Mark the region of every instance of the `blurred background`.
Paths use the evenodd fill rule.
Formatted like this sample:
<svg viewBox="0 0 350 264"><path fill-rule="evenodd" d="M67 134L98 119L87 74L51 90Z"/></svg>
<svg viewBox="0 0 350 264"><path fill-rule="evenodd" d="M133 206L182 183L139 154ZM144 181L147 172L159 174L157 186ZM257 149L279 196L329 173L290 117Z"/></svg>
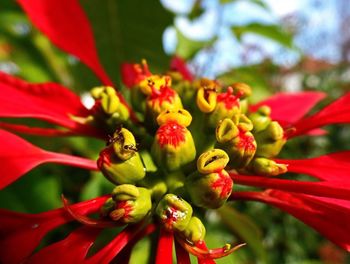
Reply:
<svg viewBox="0 0 350 264"><path fill-rule="evenodd" d="M254 91L253 100L258 101L278 91L320 90L329 93L328 103L350 89L350 6L348 0L298 0L290 1L268 0L147 0L80 0L92 25L100 57L106 70L121 90L125 89L120 81L120 63L125 62L139 62L145 57L153 72L166 72L169 68L170 58L175 54L185 59L195 76L215 78L228 85L234 82L245 82L252 86ZM217 263L281 263L326 264L350 263L349 256L344 252L292 217L281 213L276 209L257 203L235 203L231 211L210 212L207 216L207 238L209 246L216 247L232 240L244 239L249 245L228 257ZM0 70L33 82L55 81L65 85L85 97L87 91L100 83L92 73L74 57L64 53L52 45L45 36L32 27L26 16L13 0L0 0ZM73 201L91 198L110 191L112 187L100 175L76 169L57 166L45 165L37 168L8 188L0 192L0 207L23 212L40 212L61 206L60 193L64 194ZM309 157L341 149L350 149L350 128L336 126L328 129L328 136L296 139L283 150L282 157ZM101 143L90 139L78 138L64 138L56 140L28 137L32 141L46 149L86 156L96 159ZM136 246L132 263L144 263L144 250L154 246L149 240L144 240ZM47 237L45 241L53 241L64 235L70 227L66 227Z"/></svg>

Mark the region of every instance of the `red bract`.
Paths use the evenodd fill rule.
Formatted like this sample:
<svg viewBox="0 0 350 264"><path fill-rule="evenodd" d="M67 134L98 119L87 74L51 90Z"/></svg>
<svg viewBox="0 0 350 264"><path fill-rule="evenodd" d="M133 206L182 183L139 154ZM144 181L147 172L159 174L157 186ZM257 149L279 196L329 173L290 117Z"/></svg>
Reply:
<svg viewBox="0 0 350 264"><path fill-rule="evenodd" d="M99 60L92 30L86 15L77 0L48 1L42 0L32 0L28 1L22 0L18 0L18 2L29 16L34 25L46 35L52 42L65 51L75 56L88 66L101 80L105 85L114 85L105 72Z"/></svg>
<svg viewBox="0 0 350 264"><path fill-rule="evenodd" d="M15 264L20 263L28 257L38 245L44 236L50 231L58 227L59 226L74 220L64 209L58 209L34 215L32 214L17 213L1 209L0 210L0 260L1 263ZM98 198L76 204L72 206L77 211L82 214L90 214L98 211L107 198L105 197Z"/></svg>
<svg viewBox="0 0 350 264"><path fill-rule="evenodd" d="M326 95L322 92L299 92L297 93L279 93L272 96L267 99L260 102L250 107L250 110L254 112L261 106L266 105L271 108L271 119L275 120L284 125L292 124L298 121L312 109L320 100L324 99Z"/></svg>
<svg viewBox="0 0 350 264"><path fill-rule="evenodd" d="M52 42L65 51L75 56L90 68L102 82L103 84L113 86L113 83L104 70L99 60L97 52L92 29L85 13L77 0L50 1L40 0L32 0L28 1L22 0L18 0L18 2L29 16L34 25L46 35ZM136 123L137 119L121 94L118 94L121 102L127 106L130 112L132 118Z"/></svg>
<svg viewBox="0 0 350 264"><path fill-rule="evenodd" d="M0 170L0 190L16 180L24 174L40 164L47 163L55 163L79 167L91 170L97 170L97 166L95 161L69 155L46 151L35 146L26 141L21 138L3 130L0 130L0 140L2 143L0 149L0 157L1 161Z"/></svg>
<svg viewBox="0 0 350 264"><path fill-rule="evenodd" d="M65 130L42 128L33 128L16 125L1 123L0 126L25 133L55 135L83 134L93 136L99 136L99 132L92 126L83 124L78 122L79 118L85 117L89 115L89 111L83 106L79 97L67 88L55 83L51 83L31 84L2 72L0 72L0 87L2 94L0 101L0 117L31 118L40 119L67 129Z"/></svg>
<svg viewBox="0 0 350 264"><path fill-rule="evenodd" d="M173 238L173 233L161 228L159 238L159 242L158 242L156 258L155 263L158 264L167 263L171 263L172 261L172 249L174 237Z"/></svg>
<svg viewBox="0 0 350 264"><path fill-rule="evenodd" d="M350 151L343 151L329 154L318 157L306 159L292 160L275 160L279 163L286 164L288 167L288 171L293 172L307 174L315 177L321 180L333 182L339 182L343 183L350 182Z"/></svg>
<svg viewBox="0 0 350 264"><path fill-rule="evenodd" d="M45 248L41 250L28 259L27 263L37 264L44 263L65 263L70 264L79 263L83 263L86 256L89 250L93 245L95 240L101 231L101 229L99 229L88 227L82 227L70 233L68 237ZM68 250L71 254L65 254Z"/></svg>
<svg viewBox="0 0 350 264"><path fill-rule="evenodd" d="M247 176L234 174L230 174L232 178L236 183L245 185L266 188L271 188L293 192L298 193L302 193L326 197L342 199L349 199L350 195L350 183L344 182L325 182L327 181L319 182L306 182L294 180L288 180L272 178L268 178L260 176Z"/></svg>
<svg viewBox="0 0 350 264"><path fill-rule="evenodd" d="M350 123L350 114L349 116L350 108L350 93L347 94L338 99L320 111L310 116L305 117L296 122L292 126L295 130L295 132L290 134L289 137L293 137L301 135L313 129L321 127L332 124Z"/></svg>
<svg viewBox="0 0 350 264"><path fill-rule="evenodd" d="M350 251L350 240L349 236L350 232L350 202L348 201L297 194L274 190L267 190L263 192L237 192L232 194L231 199L248 200L263 202L275 206L299 219L319 232L333 242L348 251Z"/></svg>

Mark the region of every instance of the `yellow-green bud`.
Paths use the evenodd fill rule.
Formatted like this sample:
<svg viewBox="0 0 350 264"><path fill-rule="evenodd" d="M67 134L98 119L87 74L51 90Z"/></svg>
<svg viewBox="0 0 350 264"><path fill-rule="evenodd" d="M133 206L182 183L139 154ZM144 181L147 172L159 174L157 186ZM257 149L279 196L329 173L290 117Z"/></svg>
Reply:
<svg viewBox="0 0 350 264"><path fill-rule="evenodd" d="M99 86L101 87L96 87L91 90L91 94L94 99L100 103L101 109L103 113L109 115L112 120L107 120L107 123L112 123L113 126L113 120L116 124L118 122L127 120L129 117L129 112L125 105L121 103L117 93L115 89L113 87L109 86Z"/></svg>
<svg viewBox="0 0 350 264"><path fill-rule="evenodd" d="M231 119L227 118L220 122L216 129L216 137L218 142L217 147L224 149L229 155L230 159L229 165L233 168L242 168L246 166L251 161L255 154L257 148L257 144L252 133L248 131L253 127L245 118L241 119L244 123L239 123L237 127Z"/></svg>
<svg viewBox="0 0 350 264"><path fill-rule="evenodd" d="M196 206L205 208L216 209L222 206L226 201L230 195L232 191L233 186L233 182L229 175L224 169L220 171L207 174L203 174L196 172L192 174L186 178L185 187L190 195L192 201Z"/></svg>
<svg viewBox="0 0 350 264"><path fill-rule="evenodd" d="M241 113L239 97L235 96L233 93L232 87L229 87L225 93L221 93L217 95L215 108L208 116L208 121L207 125L211 128L216 128L218 122L226 118L228 118L232 119L235 124L238 124Z"/></svg>
<svg viewBox="0 0 350 264"><path fill-rule="evenodd" d="M273 121L269 123L269 124L265 129L254 134L258 147L257 146L256 156L270 158L277 156L283 147L286 142L286 138L284 136L284 131L282 127L280 126L278 122L274 121Z"/></svg>
<svg viewBox="0 0 350 264"><path fill-rule="evenodd" d="M114 137L110 140L109 145L105 149L100 152L100 156L97 162L98 167L107 179L108 179L115 184L134 183L144 178L145 174L145 170L144 165L139 154L138 155L135 139L131 132L124 128L122 128L113 134Z"/></svg>
<svg viewBox="0 0 350 264"><path fill-rule="evenodd" d="M249 165L249 169L254 173L259 175L270 176L276 176L287 172L287 166L284 164L279 164L272 160L265 158L254 158L250 164Z"/></svg>
<svg viewBox="0 0 350 264"><path fill-rule="evenodd" d="M138 222L144 218L150 211L152 207L151 197L151 193L148 189L128 184L123 184L114 188L112 194L112 198L115 204L114 209L109 212L109 217L113 220L125 224Z"/></svg>
<svg viewBox="0 0 350 264"><path fill-rule="evenodd" d="M252 122L254 126L253 131L254 135L257 132L264 130L268 126L271 121L271 119L270 117L271 111L270 107L266 106L261 106L256 112L252 113L248 116L249 118Z"/></svg>
<svg viewBox="0 0 350 264"><path fill-rule="evenodd" d="M233 182L228 173L224 169L229 161L229 158L225 151L218 149L214 149L201 154L197 161L197 168L198 172L193 173L186 178L185 187L190 195L192 201L196 206L215 209L221 207L225 203L232 191Z"/></svg>
<svg viewBox="0 0 350 264"><path fill-rule="evenodd" d="M174 171L194 160L196 155L195 145L190 131L186 128L191 122L192 118L188 111L182 109L177 110L168 110L161 113L157 119L160 126L156 133L156 134L151 151L157 165L164 168L169 171Z"/></svg>
<svg viewBox="0 0 350 264"><path fill-rule="evenodd" d="M215 108L216 104L217 93L219 88L218 84L216 81L204 78L199 80L194 83L194 87L197 88L196 103L198 108L204 113L208 113L212 112Z"/></svg>
<svg viewBox="0 0 350 264"><path fill-rule="evenodd" d="M180 98L176 91L171 88L170 85L171 80L169 76L166 76L166 84L159 87L159 89L154 86L151 86L151 92L148 96L146 102L145 124L152 130L156 128L157 124L156 119L161 112L168 110L180 109L184 107L183 106Z"/></svg>
<svg viewBox="0 0 350 264"><path fill-rule="evenodd" d="M200 219L196 217L192 217L188 225L184 231L183 230L182 234L186 239L187 240L192 242L195 243L199 241L203 241L206 233L206 231L205 227Z"/></svg>
<svg viewBox="0 0 350 264"><path fill-rule="evenodd" d="M226 166L229 161L229 158L226 152L220 149L212 149L201 154L198 159L197 162L197 169L200 173L205 174L206 174L223 170Z"/></svg>
<svg viewBox="0 0 350 264"><path fill-rule="evenodd" d="M166 194L158 204L156 208L155 212L160 221L166 230L173 231L184 231L188 225L192 217L192 212L193 212L192 208L190 204L180 197L173 194Z"/></svg>

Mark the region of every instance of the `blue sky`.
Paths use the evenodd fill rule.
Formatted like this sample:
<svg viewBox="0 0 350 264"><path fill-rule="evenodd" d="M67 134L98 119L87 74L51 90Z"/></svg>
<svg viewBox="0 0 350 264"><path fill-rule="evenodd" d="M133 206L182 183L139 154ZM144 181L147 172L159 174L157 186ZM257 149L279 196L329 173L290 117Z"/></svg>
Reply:
<svg viewBox="0 0 350 264"><path fill-rule="evenodd" d="M214 75L228 68L236 67L248 63L254 63L259 62L267 53L275 62L286 66L294 64L299 58L298 52L287 50L272 41L253 34L246 34L243 39L243 45L235 39L229 29L229 25L241 25L253 22L257 22L271 24L277 24L282 17L290 16L292 14L298 12L300 18L304 22L300 26L300 31L295 38L295 43L300 49L317 58L335 61L340 58L337 50L335 38L337 22L337 14L334 3L335 0L295 0L291 1L269 0L264 1L269 7L269 11L247 1L243 0L238 0L224 6L226 8L221 8L217 0L204 0L203 5L206 11L197 21L193 22L181 15L177 17L175 24L184 34L198 40L204 40L209 39L217 32L219 39L214 47L216 67L212 73ZM180 14L184 14L188 13L192 5L193 1L183 0L171 1L173 0L163 0L163 3ZM168 53L173 52L176 46L176 35L173 29L169 29L165 35L165 47ZM245 46L249 45L253 46L258 44L262 47L263 53L250 51L248 61L241 56L245 51ZM199 54L196 59L198 63L205 63L207 53ZM325 39L321 44L317 40L318 35L324 36L330 39Z"/></svg>

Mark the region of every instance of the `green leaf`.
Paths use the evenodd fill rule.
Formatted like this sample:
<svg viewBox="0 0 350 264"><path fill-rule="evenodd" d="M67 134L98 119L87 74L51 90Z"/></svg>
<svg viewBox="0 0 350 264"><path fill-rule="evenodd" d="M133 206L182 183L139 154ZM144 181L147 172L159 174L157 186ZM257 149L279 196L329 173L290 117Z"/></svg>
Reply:
<svg viewBox="0 0 350 264"><path fill-rule="evenodd" d="M223 223L234 233L240 237L242 241L246 242L248 247L252 249L261 263L266 263L266 259L267 255L265 250L263 246L262 237L262 233L258 226L254 223L252 219L247 216L247 215L240 213L231 207L226 205L217 210L221 218Z"/></svg>
<svg viewBox="0 0 350 264"><path fill-rule="evenodd" d="M185 59L186 60L190 59L199 51L212 45L213 45L216 40L216 37L213 38L208 40L202 41L193 40L184 35L180 30L176 29L177 35L177 41L176 54Z"/></svg>
<svg viewBox="0 0 350 264"><path fill-rule="evenodd" d="M169 59L165 53L162 46L162 38L164 30L173 22L173 16L169 11L165 10L158 0L106 0L102 1L98 0L90 0L88 1L80 1L84 8L92 25L100 57L105 68L114 81L120 82L120 64L123 62L139 62L144 58L148 61L153 70L161 71L168 67Z"/></svg>
<svg viewBox="0 0 350 264"><path fill-rule="evenodd" d="M283 30L280 25L266 24L255 23L251 23L246 25L240 26L232 26L231 29L238 39L241 40L242 36L243 35L247 33L253 33L270 39L276 42L285 47L290 48L294 48L293 42L293 38L291 34Z"/></svg>

